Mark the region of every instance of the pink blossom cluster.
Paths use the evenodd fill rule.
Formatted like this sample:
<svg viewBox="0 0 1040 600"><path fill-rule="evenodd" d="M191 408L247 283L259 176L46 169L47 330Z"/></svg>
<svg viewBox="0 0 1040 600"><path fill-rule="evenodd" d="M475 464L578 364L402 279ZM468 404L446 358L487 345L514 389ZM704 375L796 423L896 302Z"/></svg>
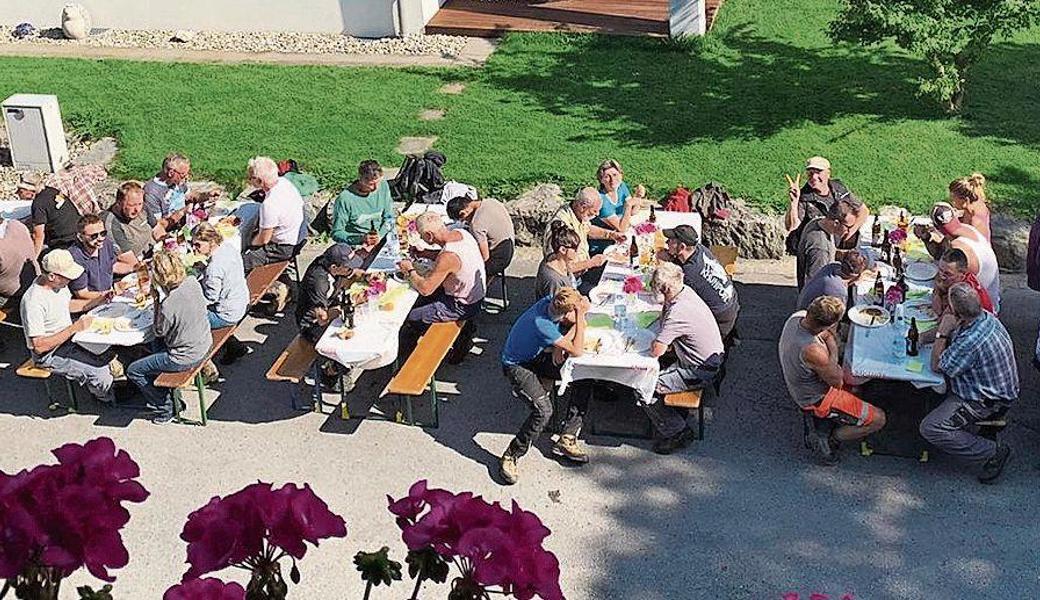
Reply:
<svg viewBox="0 0 1040 600"><path fill-rule="evenodd" d="M82 444L69 443L52 451L59 463L55 465L41 465L12 476L0 472L0 579L14 579L28 569L51 568L62 578L85 566L92 575L106 581L114 581L108 570L124 567L130 559L119 531L129 522L130 515L123 503L142 503L150 494L137 480L140 474L139 466L125 451L117 450L111 438L101 437Z"/></svg>
<svg viewBox="0 0 1040 600"><path fill-rule="evenodd" d="M372 298L377 297L386 292L387 288L386 280L382 279L376 279L378 280L371 281L366 289L366 294L368 298Z"/></svg>
<svg viewBox="0 0 1040 600"><path fill-rule="evenodd" d="M192 213L193 217L199 221L205 221L208 217L207 212L202 208L196 208Z"/></svg>
<svg viewBox="0 0 1040 600"><path fill-rule="evenodd" d="M634 228L636 234L642 235L653 234L658 230L657 225L648 221L642 223L638 225Z"/></svg>
<svg viewBox="0 0 1040 600"><path fill-rule="evenodd" d="M891 305L901 304L904 300L904 296L902 288L894 284L888 288L885 295L885 303Z"/></svg>
<svg viewBox="0 0 1040 600"><path fill-rule="evenodd" d="M204 578L202 579L194 579L174 586L167 590L163 596L163 600L245 600L246 591L239 583L226 583L216 578Z"/></svg>
<svg viewBox="0 0 1040 600"><path fill-rule="evenodd" d="M276 490L271 484L259 482L225 497L214 497L206 505L190 514L180 537L188 543L187 561L190 565L182 580L187 581L228 567L249 564L269 555L268 548L275 548L297 559L302 558L307 550L306 541L317 547L320 539L347 536L344 519L330 511L327 505L305 484L302 489L290 483Z"/></svg>
<svg viewBox="0 0 1040 600"><path fill-rule="evenodd" d="M907 240L908 236L907 231L903 229L897 228L889 231L888 235L890 243L897 245L901 244Z"/></svg>
<svg viewBox="0 0 1040 600"><path fill-rule="evenodd" d="M641 277L635 275L626 277L623 283L623 292L627 294L634 294L644 290L644 285Z"/></svg>
<svg viewBox="0 0 1040 600"><path fill-rule="evenodd" d="M537 596L543 600L564 600L559 583L560 569L556 556L542 547L543 540L551 533L533 513L522 510L514 500L510 510L506 510L497 502L489 503L470 492L454 494L446 490L428 488L426 479L412 485L407 496L397 500L387 496L390 512L397 516L397 523L402 531L402 538L410 550L415 551L431 548L441 556L457 562L462 568L464 581L486 587L498 586L501 591L521 600L529 600Z"/></svg>

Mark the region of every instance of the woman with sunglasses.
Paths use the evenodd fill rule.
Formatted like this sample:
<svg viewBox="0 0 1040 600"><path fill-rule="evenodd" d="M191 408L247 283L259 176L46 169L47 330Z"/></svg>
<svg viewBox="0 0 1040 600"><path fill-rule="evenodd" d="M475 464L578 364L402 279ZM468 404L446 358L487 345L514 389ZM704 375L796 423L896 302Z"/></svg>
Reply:
<svg viewBox="0 0 1040 600"><path fill-rule="evenodd" d="M203 269L200 281L207 306L208 319L211 329L218 329L236 324L244 317L248 306L249 294L241 255L235 244L225 244L222 236L215 227L207 222L203 222L196 227L192 234L192 246L194 252L207 258L208 262Z"/></svg>
<svg viewBox="0 0 1040 600"><path fill-rule="evenodd" d="M578 250L580 243L580 238L576 232L560 221L552 221L549 236L549 245L552 252L543 259L539 266L536 281L536 297L541 298L548 296L554 296L562 289L568 287L577 288L577 281L571 270L571 265L578 260Z"/></svg>

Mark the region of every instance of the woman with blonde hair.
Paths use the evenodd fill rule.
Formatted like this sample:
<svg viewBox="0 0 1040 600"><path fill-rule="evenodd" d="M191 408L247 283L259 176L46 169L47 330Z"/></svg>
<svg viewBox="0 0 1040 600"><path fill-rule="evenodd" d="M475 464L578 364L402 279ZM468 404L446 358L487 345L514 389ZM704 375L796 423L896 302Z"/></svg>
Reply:
<svg viewBox="0 0 1040 600"><path fill-rule="evenodd" d="M634 196L623 179L624 174L618 161L609 159L602 162L597 169L597 179L599 183L599 191L602 203L598 216L591 221L595 225L613 231L624 232L628 230L632 215L641 208L646 192L642 185L636 187ZM602 253L612 242L607 240L590 241L590 250L593 255Z"/></svg>
<svg viewBox="0 0 1040 600"><path fill-rule="evenodd" d="M949 186L949 196L950 202L961 214L961 221L975 228L984 235L988 242L991 238L990 218L991 214L985 191L986 178L981 173L974 173L970 176L954 180Z"/></svg>
<svg viewBox="0 0 1040 600"><path fill-rule="evenodd" d="M194 277L188 277L180 255L164 251L156 254L152 262L152 290L154 301L154 328L156 339L153 345L153 353L130 364L126 371L126 377L141 390L150 409L154 411L153 423L169 422L174 416L173 398L170 390L156 387L153 382L162 373L190 370L205 359L212 342L205 301L200 284Z"/></svg>
<svg viewBox="0 0 1040 600"><path fill-rule="evenodd" d="M217 329L237 324L245 315L248 307L249 293L244 271L243 261L238 248L233 244L224 244L224 238L215 227L207 222L203 222L196 227L192 235L192 246L194 252L208 258L208 262L204 267L200 281L207 307L208 319L211 328Z"/></svg>

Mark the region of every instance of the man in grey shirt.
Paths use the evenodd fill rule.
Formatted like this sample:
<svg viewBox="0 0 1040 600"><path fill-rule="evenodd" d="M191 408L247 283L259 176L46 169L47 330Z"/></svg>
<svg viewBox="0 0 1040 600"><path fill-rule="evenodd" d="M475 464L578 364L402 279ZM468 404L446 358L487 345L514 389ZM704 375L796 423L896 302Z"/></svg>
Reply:
<svg viewBox="0 0 1040 600"><path fill-rule="evenodd" d="M857 217L852 205L844 201L837 201L830 208L826 216L809 222L805 227L800 239L796 260L798 290L801 290L807 280L811 278L828 263L833 262L838 255L837 242L855 226Z"/></svg>
<svg viewBox="0 0 1040 600"><path fill-rule="evenodd" d="M805 310L814 299L823 296L831 296L841 298L847 298L849 285L857 281L868 266L869 261L859 250L852 250L842 256L840 260L827 264L806 282L799 296L797 304L797 310Z"/></svg>
<svg viewBox="0 0 1040 600"><path fill-rule="evenodd" d="M485 263L485 269L488 276L502 274L511 262L515 246L515 229L507 209L500 201L490 198L476 199L465 196L450 199L447 205L447 215L454 220L466 223L476 239Z"/></svg>
<svg viewBox="0 0 1040 600"><path fill-rule="evenodd" d="M650 354L663 360L656 391L660 395L704 388L713 383L719 375L724 356L724 346L719 328L706 303L690 288L684 285L682 268L672 263L662 263L653 274L650 285L652 292L665 296L660 329L650 349ZM688 445L694 438L694 433L686 424L687 411L667 406L660 400L644 407L660 438L654 445L654 451L660 454L669 454ZM670 348L674 352L675 360L669 363L667 358L662 358Z"/></svg>

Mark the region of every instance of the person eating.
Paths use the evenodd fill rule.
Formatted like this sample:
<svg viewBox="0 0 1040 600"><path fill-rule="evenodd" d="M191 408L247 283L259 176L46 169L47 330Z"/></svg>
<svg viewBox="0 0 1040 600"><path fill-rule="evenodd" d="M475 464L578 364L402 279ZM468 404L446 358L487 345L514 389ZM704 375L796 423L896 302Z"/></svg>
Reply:
<svg viewBox="0 0 1040 600"><path fill-rule="evenodd" d="M658 255L659 260L678 265L682 270L684 284L692 289L709 307L724 339L728 338L735 327L740 308L737 291L730 276L722 265L706 246L700 243L700 237L696 229L689 225L681 225L663 231L667 246Z"/></svg>
<svg viewBox="0 0 1040 600"><path fill-rule="evenodd" d="M447 201L447 213L449 218L467 225L477 241L481 254L485 261L485 269L488 277L502 275L512 261L515 247L515 229L510 215L504 204L492 198L479 199L468 196L459 196Z"/></svg>
<svg viewBox="0 0 1040 600"><path fill-rule="evenodd" d="M137 257L131 252L121 252L110 238L103 222L98 215L88 214L80 218L78 226L79 231L77 243L69 251L76 263L84 268L83 273L71 282L69 288L76 299L89 300L112 293L120 293L120 286L114 282L115 275L125 275L133 271L138 262Z"/></svg>
<svg viewBox="0 0 1040 600"><path fill-rule="evenodd" d="M846 298L848 293L848 287L858 281L863 272L869 268L869 259L857 249L846 253L837 261L827 264L808 280L799 295L797 302L797 310L806 310L814 299L824 296L831 296L841 298Z"/></svg>
<svg viewBox="0 0 1040 600"><path fill-rule="evenodd" d="M537 298L543 298L547 296L555 296L557 292L568 287L577 288L577 281L572 271L572 263L577 259L580 240L578 234L560 221L555 221L550 224L550 245L552 253L544 257L539 265L536 277L535 292Z"/></svg>
<svg viewBox="0 0 1040 600"><path fill-rule="evenodd" d="M559 222L577 233L580 241L576 259L569 265L573 273L581 279L579 290L585 293L598 283L598 271L605 265L607 258L602 254L590 256L590 239L609 240L620 243L628 238L625 233L613 231L591 224L592 219L599 213L602 200L595 188L587 187L580 190L570 203L559 208L550 220L543 236L543 255L552 254L549 235L554 222Z"/></svg>
<svg viewBox="0 0 1040 600"><path fill-rule="evenodd" d="M796 259L797 288L801 290L807 280L811 279L818 271L844 253L838 247L845 235L856 226L857 214L853 205L842 200L832 203L825 217L814 218L805 225L800 237Z"/></svg>

